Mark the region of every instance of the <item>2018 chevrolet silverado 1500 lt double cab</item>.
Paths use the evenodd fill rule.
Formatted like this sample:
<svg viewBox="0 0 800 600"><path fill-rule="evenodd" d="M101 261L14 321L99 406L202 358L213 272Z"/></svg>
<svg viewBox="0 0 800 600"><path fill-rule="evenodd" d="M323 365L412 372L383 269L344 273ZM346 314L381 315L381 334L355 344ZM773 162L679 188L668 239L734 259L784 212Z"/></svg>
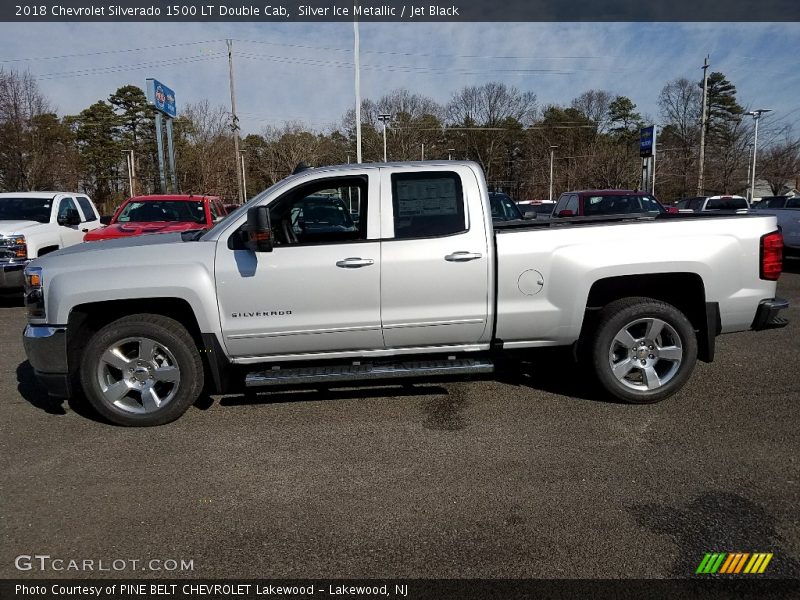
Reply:
<svg viewBox="0 0 800 600"><path fill-rule="evenodd" d="M782 326L786 321L777 315L787 302L774 297L782 263L782 240L774 216L641 215L566 219L550 222L514 221L493 226L486 184L478 164L448 161L388 164L355 164L305 170L276 184L208 231L160 234L86 244L55 252L26 268L29 323L24 333L25 350L37 375L53 395L66 397L80 387L94 408L112 422L127 425L157 425L176 419L196 400L206 384L214 394L286 384L323 385L341 381L484 374L493 372L498 355L539 347L576 345L605 389L617 398L636 403L656 402L674 393L686 383L697 359L711 361L717 334ZM324 198L358 213L357 227L305 229L295 217L310 197L316 205Z"/></svg>

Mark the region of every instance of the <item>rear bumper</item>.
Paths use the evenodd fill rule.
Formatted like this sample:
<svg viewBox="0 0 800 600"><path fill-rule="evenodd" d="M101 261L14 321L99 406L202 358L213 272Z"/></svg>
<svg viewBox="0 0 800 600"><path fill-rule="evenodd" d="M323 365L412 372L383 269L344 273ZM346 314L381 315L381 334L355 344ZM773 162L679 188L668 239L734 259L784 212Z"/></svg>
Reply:
<svg viewBox="0 0 800 600"><path fill-rule="evenodd" d="M24 286L24 269L27 265L29 261L25 260L24 261L4 262L0 263L0 290L21 290Z"/></svg>
<svg viewBox="0 0 800 600"><path fill-rule="evenodd" d="M66 327L40 325L27 325L23 334L23 343L26 354L38 380L46 389L49 395L67 399L71 395L70 380L67 358L67 342Z"/></svg>
<svg viewBox="0 0 800 600"><path fill-rule="evenodd" d="M761 330L785 327L789 322L787 318L779 316L780 311L788 308L790 303L786 300L781 298L774 298L770 299L765 299L760 302L755 317L751 326L752 330Z"/></svg>

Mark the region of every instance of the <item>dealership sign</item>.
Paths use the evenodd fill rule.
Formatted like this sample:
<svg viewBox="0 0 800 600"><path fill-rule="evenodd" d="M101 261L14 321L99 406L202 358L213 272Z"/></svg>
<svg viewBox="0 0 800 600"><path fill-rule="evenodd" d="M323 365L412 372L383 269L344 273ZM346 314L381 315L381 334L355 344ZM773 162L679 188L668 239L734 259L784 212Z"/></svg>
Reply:
<svg viewBox="0 0 800 600"><path fill-rule="evenodd" d="M653 156L654 144L654 126L640 128L640 157L648 157Z"/></svg>
<svg viewBox="0 0 800 600"><path fill-rule="evenodd" d="M158 110L168 117L173 118L177 117L177 112L175 98L175 94L173 90L157 80L148 78L147 80L147 101L151 104Z"/></svg>

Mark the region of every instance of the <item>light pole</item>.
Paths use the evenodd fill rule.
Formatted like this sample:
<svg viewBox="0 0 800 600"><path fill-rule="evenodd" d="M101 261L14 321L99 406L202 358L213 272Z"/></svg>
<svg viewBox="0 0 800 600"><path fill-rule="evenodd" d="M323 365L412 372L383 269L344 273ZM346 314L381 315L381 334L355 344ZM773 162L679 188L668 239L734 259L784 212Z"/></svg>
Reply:
<svg viewBox="0 0 800 600"><path fill-rule="evenodd" d="M388 162L387 157L387 123L392 120L392 115L388 113L382 113L378 115L378 120L382 122L383 126L383 147L384 163Z"/></svg>
<svg viewBox="0 0 800 600"><path fill-rule="evenodd" d="M755 124L753 148L752 167L750 175L751 176L750 187L750 195L749 200L752 202L754 195L754 189L756 170L756 162L758 138L758 131L759 121L763 113L771 112L771 109L757 109L757 110L746 112L747 115L753 116Z"/></svg>
<svg viewBox="0 0 800 600"><path fill-rule="evenodd" d="M448 151L448 159L449 161L452 160L452 153L456 152L455 151L455 148L449 148Z"/></svg>
<svg viewBox="0 0 800 600"><path fill-rule="evenodd" d="M549 195L549 200L553 200L553 187L554 165L554 151L559 147L556 145L550 145L550 172Z"/></svg>

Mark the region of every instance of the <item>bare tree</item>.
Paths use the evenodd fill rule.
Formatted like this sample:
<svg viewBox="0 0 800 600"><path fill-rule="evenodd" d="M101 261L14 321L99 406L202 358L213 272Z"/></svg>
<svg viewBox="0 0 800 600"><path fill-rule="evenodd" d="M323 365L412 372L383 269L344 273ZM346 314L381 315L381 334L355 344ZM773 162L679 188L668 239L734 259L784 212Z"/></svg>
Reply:
<svg viewBox="0 0 800 600"><path fill-rule="evenodd" d="M760 155L760 168L758 172L761 178L767 181L773 194L778 195L785 192L792 182L800 176L800 139L788 138L773 145Z"/></svg>
<svg viewBox="0 0 800 600"><path fill-rule="evenodd" d="M572 100L571 107L579 111L597 125L598 132L607 132L609 107L614 97L608 92L604 90L596 90L592 89L585 92Z"/></svg>
<svg viewBox="0 0 800 600"><path fill-rule="evenodd" d="M16 191L30 189L33 158L31 135L34 120L39 116L52 111L49 103L40 91L36 82L29 72L7 71L0 66L0 185L2 189Z"/></svg>
<svg viewBox="0 0 800 600"><path fill-rule="evenodd" d="M181 136L182 142L177 160L181 167L180 183L183 190L189 192L217 194L226 199L233 200L238 196L235 187L237 165L235 161L233 141L228 110L223 105L212 105L206 100L200 102L186 105L181 116Z"/></svg>

